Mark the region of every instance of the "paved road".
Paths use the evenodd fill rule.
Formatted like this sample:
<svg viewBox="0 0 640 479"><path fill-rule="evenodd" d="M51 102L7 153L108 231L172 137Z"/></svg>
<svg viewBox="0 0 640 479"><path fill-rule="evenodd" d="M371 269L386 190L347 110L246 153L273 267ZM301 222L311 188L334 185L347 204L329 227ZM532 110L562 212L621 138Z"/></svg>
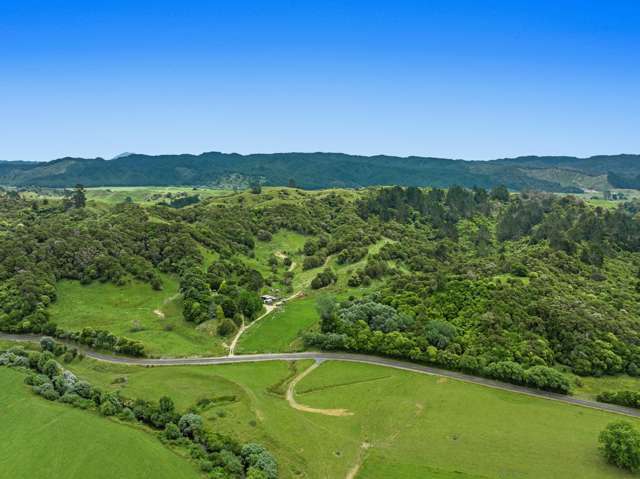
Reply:
<svg viewBox="0 0 640 479"><path fill-rule="evenodd" d="M84 348L80 348L86 356L102 361L121 364L149 366L209 365L281 360L288 361L309 359L317 361L335 360L370 364L404 370L413 372L450 378L493 388L561 402L640 418L640 410L538 390L448 370L381 357L361 354L330 352L275 353L217 357L181 358L131 358L100 353ZM16 341L39 341L42 336L32 335L16 335L0 333L0 339Z"/></svg>

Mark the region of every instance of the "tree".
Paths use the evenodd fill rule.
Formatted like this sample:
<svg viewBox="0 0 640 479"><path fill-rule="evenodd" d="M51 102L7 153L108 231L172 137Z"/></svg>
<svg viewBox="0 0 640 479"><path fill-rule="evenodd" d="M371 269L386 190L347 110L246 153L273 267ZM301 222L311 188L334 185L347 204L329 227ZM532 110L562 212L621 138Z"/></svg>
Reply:
<svg viewBox="0 0 640 479"><path fill-rule="evenodd" d="M218 325L217 332L219 336L228 336L235 332L237 328L235 324L232 320L227 318L223 318Z"/></svg>
<svg viewBox="0 0 640 479"><path fill-rule="evenodd" d="M503 185L498 185L492 189L490 195L492 199L497 200L504 203L509 202L510 196L508 189Z"/></svg>
<svg viewBox="0 0 640 479"><path fill-rule="evenodd" d="M260 194L262 191L260 183L257 181L253 182L252 182L250 186L251 193L256 194Z"/></svg>
<svg viewBox="0 0 640 479"><path fill-rule="evenodd" d="M611 423L600 433L599 440L604 456L608 462L620 468L635 472L640 471L640 433L629 422L623 421Z"/></svg>
<svg viewBox="0 0 640 479"><path fill-rule="evenodd" d="M180 438L181 434L180 430L176 424L172 423L168 423L165 428L165 437L170 440L175 440L179 438Z"/></svg>
<svg viewBox="0 0 640 479"><path fill-rule="evenodd" d="M49 359L44 365L42 369L42 372L49 377L52 378L61 374L62 370L58 362L53 359Z"/></svg>
<svg viewBox="0 0 640 479"><path fill-rule="evenodd" d="M80 184L77 184L72 195L73 206L76 208L84 208L86 204L86 196L84 186Z"/></svg>
<svg viewBox="0 0 640 479"><path fill-rule="evenodd" d="M292 178L291 177L288 181L288 187L291 188L296 188L296 183L294 179Z"/></svg>
<svg viewBox="0 0 640 479"><path fill-rule="evenodd" d="M181 417L179 421L178 426L180 430L184 436L193 438L198 436L203 430L203 421L202 417L196 414L191 413L187 413Z"/></svg>
<svg viewBox="0 0 640 479"><path fill-rule="evenodd" d="M40 340L40 346L42 351L46 351L53 352L56 344L54 340L50 337L46 336Z"/></svg>
<svg viewBox="0 0 640 479"><path fill-rule="evenodd" d="M327 295L320 295L316 301L316 309L321 319L321 331L324 333L335 331L336 327L336 313L337 305L334 297Z"/></svg>

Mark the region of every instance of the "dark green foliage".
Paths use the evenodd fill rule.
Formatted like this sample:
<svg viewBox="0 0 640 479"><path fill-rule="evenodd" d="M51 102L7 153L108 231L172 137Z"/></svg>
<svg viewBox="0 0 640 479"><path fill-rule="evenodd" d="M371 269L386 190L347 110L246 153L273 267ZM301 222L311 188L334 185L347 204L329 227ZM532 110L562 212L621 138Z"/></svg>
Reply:
<svg viewBox="0 0 640 479"><path fill-rule="evenodd" d="M243 155L209 152L198 155L164 155L154 156L135 154L110 160L97 159L64 158L48 162L0 162L0 183L8 185L31 185L69 187L79 183L89 186L113 185L118 186L163 186L193 184L194 178L203 184L214 184L234 175L243 179L244 185L259 186L256 176L264 177L264 184L308 188L324 188L336 186L357 187L385 184L446 187L452 185L492 187L503 184L514 190L535 189L549 191L580 192L576 185L537 178L541 169L550 173L549 177L554 178L553 171L565 169L589 175L607 175L614 186L635 187L640 170L637 155L598 156L582 159L571 157L528 157L491 161L465 161L423 157L411 157L405 158L381 155L367 157L335 153L286 153Z"/></svg>
<svg viewBox="0 0 640 479"><path fill-rule="evenodd" d="M316 289L323 288L332 284L336 282L337 277L333 271L329 268L328 268L317 274L315 278L311 281L311 288Z"/></svg>
<svg viewBox="0 0 640 479"><path fill-rule="evenodd" d="M327 257L316 255L311 255L313 256L308 256L304 258L303 265L303 270L313 269L322 266L325 262Z"/></svg>
<svg viewBox="0 0 640 479"><path fill-rule="evenodd" d="M195 204L200 202L200 198L199 195L182 196L177 198L171 199L167 205L172 208L181 208Z"/></svg>
<svg viewBox="0 0 640 479"><path fill-rule="evenodd" d="M231 319L225 318L221 320L217 330L218 335L224 337L232 335L237 329L235 323Z"/></svg>
<svg viewBox="0 0 640 479"><path fill-rule="evenodd" d="M640 409L640 392L625 390L619 391L604 391L597 396L597 400L603 402L615 404L628 407Z"/></svg>
<svg viewBox="0 0 640 479"><path fill-rule="evenodd" d="M611 423L600 433L599 440L604 456L608 462L618 467L632 472L636 472L640 470L640 433L629 422L623 421Z"/></svg>
<svg viewBox="0 0 640 479"><path fill-rule="evenodd" d="M181 432L177 425L174 423L168 423L165 428L165 437L170 440L176 440L181 437Z"/></svg>
<svg viewBox="0 0 640 479"><path fill-rule="evenodd" d="M211 300L211 291L205 275L200 268L195 266L185 267L181 275L180 282L180 289L183 299L183 315L185 320L199 324L209 319L209 307Z"/></svg>
<svg viewBox="0 0 640 479"><path fill-rule="evenodd" d="M188 413L179 418L178 426L182 434L185 436L193 438L198 437L202 433L203 427L203 421L201 416L192 413Z"/></svg>
<svg viewBox="0 0 640 479"><path fill-rule="evenodd" d="M524 381L528 386L560 393L567 394L571 388L570 382L566 376L560 372L552 368L546 366L538 365L539 366L534 366L525 371L524 376Z"/></svg>

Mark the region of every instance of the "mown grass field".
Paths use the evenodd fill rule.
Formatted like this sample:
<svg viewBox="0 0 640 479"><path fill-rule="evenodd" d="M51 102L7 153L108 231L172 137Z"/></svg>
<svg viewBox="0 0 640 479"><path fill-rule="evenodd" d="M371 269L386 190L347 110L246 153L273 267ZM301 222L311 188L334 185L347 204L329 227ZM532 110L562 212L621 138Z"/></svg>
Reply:
<svg viewBox="0 0 640 479"><path fill-rule="evenodd" d="M0 443L0 477L18 479L46 478L51 479L83 479L87 478L104 479L122 478L133 479L195 479L201 476L192 464L167 448L153 435L135 427L101 417L94 413L78 410L63 404L47 401L31 392L28 386L23 384L24 374L4 367L0 371L0 433L4 439Z"/></svg>
<svg viewBox="0 0 640 479"><path fill-rule="evenodd" d="M204 323L198 327L183 320L181 302L178 292L177 280L171 276L162 275L164 289L156 292L147 284L134 281L124 286L95 282L89 285L83 285L76 281L62 281L57 284L58 300L50 306L51 317L61 327L68 330L80 330L85 327L108 330L117 335L139 340L144 343L148 354L154 356L221 355L226 351L221 340L215 333L215 324Z"/></svg>
<svg viewBox="0 0 640 479"><path fill-rule="evenodd" d="M171 395L181 409L194 405L199 399L235 396L235 400L220 403L202 412L211 427L234 433L244 440L257 440L267 445L279 458L282 478L343 478L355 467L360 466L357 479L416 478L454 479L543 478L548 479L574 477L590 479L631 477L605 463L598 450L597 436L607 423L621 418L612 414L450 380L370 365L327 361L299 383L296 396L299 403L317 408L345 408L354 415L337 417L298 411L289 406L284 397L287 381L310 365L310 361L296 363L272 362L215 366L190 366L147 368L99 363L86 359L70 366L76 373L107 389L121 389L125 395L158 399L163 394ZM112 384L117 377L127 378L123 384Z"/></svg>

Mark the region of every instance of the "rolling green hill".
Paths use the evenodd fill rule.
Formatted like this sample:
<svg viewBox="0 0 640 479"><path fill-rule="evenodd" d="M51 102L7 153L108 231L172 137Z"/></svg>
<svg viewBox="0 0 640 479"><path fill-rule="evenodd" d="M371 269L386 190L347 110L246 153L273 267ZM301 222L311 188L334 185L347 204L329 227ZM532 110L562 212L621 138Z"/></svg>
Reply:
<svg viewBox="0 0 640 479"><path fill-rule="evenodd" d="M212 185L226 187L240 186L244 187L253 182L276 186L292 184L309 189L337 187L362 187L376 185L432 186L445 187L452 185L492 187L501 183L514 190L531 189L560 192L576 192L594 185L602 187L638 188L637 178L640 173L640 155L598 156L584 159L572 157L527 157L489 161L470 161L425 157L361 156L338 153L285 153L244 155L208 152L198 155L157 155L130 154L110 160L67 157L48 162L0 162L0 184L16 186L32 185L54 187L69 187L79 183L88 186L156 186L179 185Z"/></svg>

